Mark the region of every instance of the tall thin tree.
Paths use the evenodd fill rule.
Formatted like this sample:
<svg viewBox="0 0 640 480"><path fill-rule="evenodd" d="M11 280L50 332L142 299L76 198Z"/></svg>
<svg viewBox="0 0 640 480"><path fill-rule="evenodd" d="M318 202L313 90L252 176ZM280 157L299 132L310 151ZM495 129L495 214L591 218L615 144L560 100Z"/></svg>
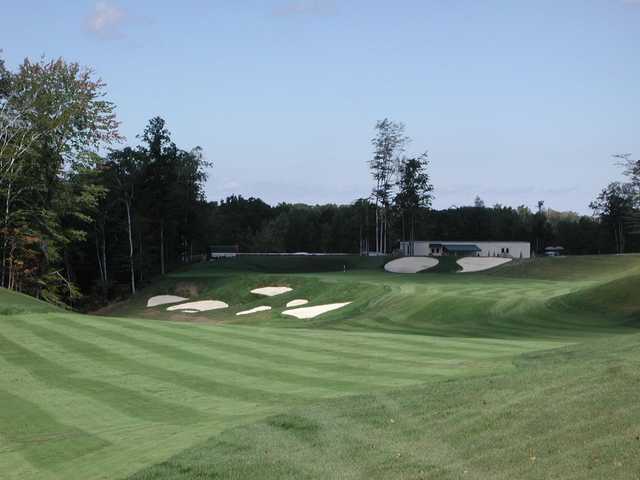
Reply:
<svg viewBox="0 0 640 480"><path fill-rule="evenodd" d="M404 124L392 121L386 118L377 122L375 126L375 135L371 142L374 148L374 153L372 158L369 162L370 171L375 183L372 193L376 209L376 240L376 254L386 254L388 250L388 237L389 215L394 185L394 177L397 171L400 156L409 140L404 131Z"/></svg>

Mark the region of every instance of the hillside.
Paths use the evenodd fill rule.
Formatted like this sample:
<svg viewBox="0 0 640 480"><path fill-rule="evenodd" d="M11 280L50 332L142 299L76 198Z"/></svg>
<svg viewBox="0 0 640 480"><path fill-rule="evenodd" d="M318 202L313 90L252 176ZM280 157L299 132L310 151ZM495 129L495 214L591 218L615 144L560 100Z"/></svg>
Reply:
<svg viewBox="0 0 640 480"><path fill-rule="evenodd" d="M3 309L0 315L0 470L7 479L75 479L110 478L165 479L232 478L588 478L635 478L640 470L637 423L640 350L639 312L634 295L640 282L640 256L543 259L479 274L440 272L405 275L387 274L370 258L343 271L333 258L321 267L302 263L278 265L271 259L254 258L250 263L209 264L173 274L102 316L76 315L11 292L0 291ZM193 300L218 299L230 303L230 309L192 314L169 312L163 307L146 308L147 298L160 293L183 294ZM294 298L308 298L312 304L351 300L351 305L307 321L281 315L285 303ZM293 292L261 299L249 290L266 285L288 285ZM271 305L274 310L237 318L235 312L263 304Z"/></svg>

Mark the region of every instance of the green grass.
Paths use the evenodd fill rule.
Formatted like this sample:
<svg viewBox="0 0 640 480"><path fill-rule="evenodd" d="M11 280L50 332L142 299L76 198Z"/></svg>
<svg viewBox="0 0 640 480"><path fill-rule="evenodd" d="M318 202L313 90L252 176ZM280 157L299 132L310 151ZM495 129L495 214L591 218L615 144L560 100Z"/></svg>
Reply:
<svg viewBox="0 0 640 480"><path fill-rule="evenodd" d="M430 273L394 276L381 270L382 259L329 257L324 264L308 257L249 257L206 265L171 275L127 302L110 308L108 316L86 316L63 311L23 296L0 290L0 479L67 479L130 478L136 479L273 478L639 478L640 474L640 301L640 256L606 256L524 261L483 274ZM231 309L188 316L145 307L146 299L155 293L180 293L228 301ZM281 316L283 304L294 298L307 298L314 304L351 300L349 307L306 321ZM292 286L295 292L267 299L250 294L249 289L272 284ZM274 306L274 310L243 318L234 316L237 311L263 304Z"/></svg>
<svg viewBox="0 0 640 480"><path fill-rule="evenodd" d="M319 256L311 255L242 255L232 258L218 259L205 266L197 266L187 272L190 277L203 270L206 276L212 266L219 271L231 271L281 273L297 273L306 272L310 273L351 270L370 269L382 269L388 258L384 257L366 257L355 255L323 255Z"/></svg>

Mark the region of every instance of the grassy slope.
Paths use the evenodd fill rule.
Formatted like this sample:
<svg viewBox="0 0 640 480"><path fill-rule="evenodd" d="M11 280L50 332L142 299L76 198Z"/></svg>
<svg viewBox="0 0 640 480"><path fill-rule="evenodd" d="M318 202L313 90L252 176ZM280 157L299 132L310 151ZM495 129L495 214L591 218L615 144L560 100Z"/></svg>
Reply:
<svg viewBox="0 0 640 480"><path fill-rule="evenodd" d="M339 399L273 416L248 426L230 430L132 477L136 480L221 478L228 479L267 478L287 479L326 478L353 479L562 479L637 479L640 472L640 404L638 400L640 375L639 334L621 339L609 339L518 358L516 370L506 374L463 379L389 392Z"/></svg>
<svg viewBox="0 0 640 480"><path fill-rule="evenodd" d="M272 259L243 259L240 264L208 266L174 276L113 311L114 315L173 319L164 310L143 308L148 294L198 288L199 297L229 300L232 310L199 315L201 320L228 322L224 325L172 323L74 315L33 303L34 313L25 313L24 299L1 292L6 314L0 314L0 405L0 446L0 470L8 478L118 478L192 446L166 463L142 470L135 478L459 478L467 469L474 478L567 478L573 472L592 479L606 473L624 478L638 473L637 451L640 441L632 442L638 390L637 308L632 296L638 285L640 258L632 257L574 258L562 263L534 262L484 275L437 274L391 275L380 272L378 259L353 260L346 274L334 259L324 268L307 264L274 264ZM305 296L315 303L353 299L351 306L309 322L284 318L278 313L286 300ZM296 292L266 300L251 296L247 289L272 283L293 285ZM238 322L234 311L265 303L278 308ZM307 274L281 274L299 268ZM319 274L308 273L309 269L330 270Z"/></svg>

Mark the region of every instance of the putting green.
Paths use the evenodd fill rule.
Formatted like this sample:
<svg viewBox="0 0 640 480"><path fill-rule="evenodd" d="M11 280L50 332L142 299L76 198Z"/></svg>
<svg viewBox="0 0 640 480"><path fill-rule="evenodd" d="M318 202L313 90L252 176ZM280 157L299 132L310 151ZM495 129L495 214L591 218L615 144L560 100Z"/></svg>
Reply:
<svg viewBox="0 0 640 480"><path fill-rule="evenodd" d="M411 465L432 465L428 478L455 478L464 471L463 455L471 455L471 442L481 442L484 432L502 436L544 435L525 421L481 420L483 408L499 416L503 410L476 401L517 402L529 394L538 402L522 408L546 408L544 389L557 403L579 397L581 384L586 394L603 379L588 372L621 345L620 359L639 364L636 291L640 283L640 258L632 256L542 260L511 264L486 274L429 273L409 275L385 275L380 265L355 258L328 258L323 268L302 260L243 259L198 267L169 277L109 312L109 316L88 316L62 311L17 294L0 290L0 478L69 479L122 478L139 471L135 478L322 478L421 478ZM174 292L187 282L200 298L217 298L230 304L229 309L186 316L145 306L149 296ZM625 456L637 443L622 447L615 461L612 445L624 444L594 413L608 397L603 393L577 406L585 422L598 421L603 448L598 461L622 462L620 473L639 466ZM309 298L309 306L346 301L351 305L306 321L281 316L287 302L294 298ZM249 291L257 285L290 285L293 292L270 298L256 298ZM475 478L509 478L486 464L488 444L477 443L482 469ZM541 476L564 477L572 462L556 461ZM239 317L234 314L262 304L273 308L256 316ZM450 428L451 449L445 451L438 428ZM384 458L372 455L361 443L369 436ZM610 422L622 435L635 426ZM572 431L569 423L557 426L558 435ZM565 398L560 380L571 383ZM312 461L314 445L328 456L317 455ZM589 378L576 385L570 378ZM392 419L398 429L386 431Z"/></svg>

